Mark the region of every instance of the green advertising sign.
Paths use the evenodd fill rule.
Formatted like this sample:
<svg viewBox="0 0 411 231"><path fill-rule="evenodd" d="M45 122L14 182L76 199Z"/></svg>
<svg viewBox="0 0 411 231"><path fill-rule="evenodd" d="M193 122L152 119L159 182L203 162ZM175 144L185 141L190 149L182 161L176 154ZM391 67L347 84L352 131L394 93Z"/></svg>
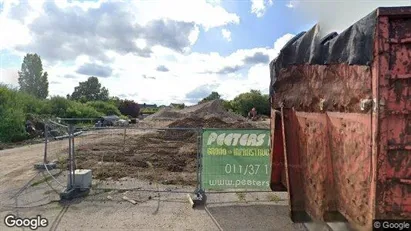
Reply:
<svg viewBox="0 0 411 231"><path fill-rule="evenodd" d="M270 186L271 165L270 160L270 130L251 130L229 129L225 130L219 129L204 129L202 136L202 185L203 189L249 189L268 190Z"/></svg>

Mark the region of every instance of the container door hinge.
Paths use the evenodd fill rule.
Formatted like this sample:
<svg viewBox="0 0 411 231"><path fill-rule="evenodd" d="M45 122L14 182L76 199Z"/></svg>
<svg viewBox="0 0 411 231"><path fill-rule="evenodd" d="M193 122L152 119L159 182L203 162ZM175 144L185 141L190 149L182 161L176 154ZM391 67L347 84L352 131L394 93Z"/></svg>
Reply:
<svg viewBox="0 0 411 231"><path fill-rule="evenodd" d="M379 105L377 104L377 100L375 97L373 100L373 112L381 111L384 110L385 106L385 101L384 99L380 99L379 101Z"/></svg>
<svg viewBox="0 0 411 231"><path fill-rule="evenodd" d="M361 111L369 111L373 106L373 100L371 99L362 99L360 102L360 107Z"/></svg>

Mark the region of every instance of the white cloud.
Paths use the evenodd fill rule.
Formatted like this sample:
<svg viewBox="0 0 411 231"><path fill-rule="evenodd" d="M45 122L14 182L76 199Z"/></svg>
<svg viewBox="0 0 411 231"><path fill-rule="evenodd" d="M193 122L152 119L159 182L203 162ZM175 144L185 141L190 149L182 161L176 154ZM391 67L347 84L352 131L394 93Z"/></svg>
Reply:
<svg viewBox="0 0 411 231"><path fill-rule="evenodd" d="M1 83L13 86L14 87L18 86L18 70L9 68L1 68L0 66L0 83Z"/></svg>
<svg viewBox="0 0 411 231"><path fill-rule="evenodd" d="M227 56L223 56L215 52L204 53L190 52L190 47L198 41L200 28L205 29L239 23L239 17L221 7L219 1L203 0L183 0L179 1L134 1L109 11L97 7L108 7L106 1L91 2L84 6L82 2L71 1L61 2L57 8L48 8L49 13L45 14L41 7L36 6L31 10L39 14L35 25L27 26L27 20L21 21L10 19L8 14L1 13L1 17L7 19L5 27L10 29L10 35L17 34L21 41L11 36L6 38L0 36L0 40L8 52L20 54L25 51L17 50L19 44L31 44L33 49L39 49L46 52L39 53L43 60L44 70L49 73L50 95L63 95L70 94L79 81L84 81L89 77L79 73L101 73L105 76L111 73L111 77L100 78L101 83L109 89L111 95L122 96L141 102L163 104L168 104L172 102L192 103L186 94L195 90L200 93L216 90L225 98L231 99L240 93L253 89L266 90L269 84L269 61L274 58L282 47L293 36L288 34L278 39L271 48L263 47L238 50ZM72 24L70 20L54 23L49 20L51 16L59 18L68 12L80 19L89 19L89 14L96 18L100 14L113 14L128 20L132 24L151 26L152 31L145 31L146 37L134 37L135 33L111 33L109 37L105 34L92 34L93 38L77 35L83 33L87 34L94 29L108 29L119 32L128 32L129 25L124 25L121 20L104 21L104 16L97 26L86 20ZM40 49L37 43L33 43L33 36L51 25L51 29L57 25L61 25L47 41L42 40ZM1 69L0 82L16 84L17 70ZM74 43L63 43L63 48L69 52L62 54L54 50L54 45L61 37ZM159 20L155 25L149 20L167 19L166 23L174 23L172 28L163 26ZM134 46L141 52L149 48L150 56L141 55L141 53L127 51ZM226 29L221 29L222 36L229 41L232 34ZM91 45L107 40L106 46L95 47ZM73 11L73 4L87 11ZM166 30L163 34L154 32ZM183 52L174 47L183 48ZM188 5L183 8L179 5ZM50 57L63 57L58 59ZM117 10L117 14L111 12ZM183 34L181 28L185 30Z"/></svg>
<svg viewBox="0 0 411 231"><path fill-rule="evenodd" d="M273 5L273 0L251 0L251 13L255 14L258 17L260 17L264 16L265 13L267 8Z"/></svg>
<svg viewBox="0 0 411 231"><path fill-rule="evenodd" d="M0 51L14 46L22 44L27 44L30 40L29 29L17 21L6 18L4 15L0 15L0 25L1 31L5 32L1 33L0 40Z"/></svg>
<svg viewBox="0 0 411 231"><path fill-rule="evenodd" d="M375 1L367 0L349 0L349 4L346 0L320 1L291 0L291 4L294 6L294 10L306 20L309 21L317 21L321 27L321 33L324 35L332 31L341 32L374 10L379 7L409 6L411 6L411 0L373 0Z"/></svg>
<svg viewBox="0 0 411 231"><path fill-rule="evenodd" d="M177 1L132 1L134 6L133 10L136 10L136 18L138 22L145 24L151 20L163 18L186 22L193 22L204 27L205 31L211 28L223 26L229 24L238 24L240 21L240 17L234 13L227 12L223 7L219 5L219 1L195 0L179 0Z"/></svg>
<svg viewBox="0 0 411 231"><path fill-rule="evenodd" d="M117 77L109 78L100 78L101 83L110 90L111 95L126 95L130 98L140 102L147 101L160 104L168 104L172 102L179 102L188 104L193 103L186 97L187 93L201 86L209 87L208 91L216 90L226 99L232 99L239 94L254 89L266 92L269 85L269 69L268 62L277 56L279 51L294 35L287 34L277 39L272 48L259 48L239 50L226 57L222 56L217 53L200 53L182 54L160 46L153 47L153 57L149 58L138 57L132 54L122 55L111 51L106 53L115 61L111 66ZM84 81L89 76L76 74L77 67L92 61L90 57L82 55L77 57L73 66L66 66L60 63L53 66L45 65L44 69L49 73L49 81L59 82L61 84L50 84L50 95L63 95L70 94L79 81ZM265 61L257 64L251 63L249 67L245 67L244 72L236 72L225 74L211 73L217 72L224 67L244 66L246 57L254 58L249 61ZM0 82L17 83L15 78L10 78L11 74L16 77L16 70L9 70L8 72L4 72ZM163 65L169 68L168 72L157 72L158 65ZM268 60L260 60L256 54L268 55ZM143 78L143 75L156 78ZM216 87L213 89L209 86Z"/></svg>
<svg viewBox="0 0 411 231"><path fill-rule="evenodd" d="M141 49L143 49L147 47L147 43L145 39L137 39L136 42L137 47Z"/></svg>
<svg viewBox="0 0 411 231"><path fill-rule="evenodd" d="M281 50L288 41L292 39L295 35L291 34L286 34L276 40L274 43L273 48L274 46L273 52L277 52ZM271 58L273 58L279 54L276 53L271 53Z"/></svg>
<svg viewBox="0 0 411 231"><path fill-rule="evenodd" d="M290 0L286 5L286 7L290 8L294 8L296 6L297 2L293 0Z"/></svg>
<svg viewBox="0 0 411 231"><path fill-rule="evenodd" d="M231 33L230 31L226 29L223 29L221 30L223 38L230 42L231 40Z"/></svg>

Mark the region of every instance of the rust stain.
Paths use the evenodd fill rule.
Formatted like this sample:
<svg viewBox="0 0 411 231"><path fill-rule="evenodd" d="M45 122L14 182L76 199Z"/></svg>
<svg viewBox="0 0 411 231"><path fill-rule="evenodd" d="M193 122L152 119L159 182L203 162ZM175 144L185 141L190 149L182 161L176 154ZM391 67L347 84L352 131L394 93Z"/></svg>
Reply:
<svg viewBox="0 0 411 231"><path fill-rule="evenodd" d="M273 107L286 106L286 120L283 128L286 132L285 143L285 154L288 165L298 165L302 168L288 170L288 180L291 204L291 209L295 211L307 211L313 218L322 219L327 212L336 210L342 214L355 226L370 228L372 224L372 219L411 219L411 36L411 7L407 8L383 9L378 11L379 16L374 47L374 61L371 67L340 64L326 65L294 65L281 70L272 103ZM375 107L376 111L361 111L360 104L361 99L372 99L385 104Z"/></svg>
<svg viewBox="0 0 411 231"><path fill-rule="evenodd" d="M280 75L282 80L278 80L278 86L273 98L273 103L274 107L278 107L283 101L286 108L294 108L298 111L313 112L331 111L340 112L362 112L360 106L360 99L370 98L372 94L371 87L371 69L367 66L351 66L347 64L329 65L328 66L303 64L305 65L300 65L290 66L281 70ZM323 107L319 106L322 98L324 100Z"/></svg>
<svg viewBox="0 0 411 231"><path fill-rule="evenodd" d="M331 124L331 151L333 159L335 186L337 190L338 206L340 212L344 214L348 220L361 225L365 225L370 220L370 206L369 201L370 185L368 181L370 173L370 168L364 167L369 165L370 161L370 137L371 133L369 117L356 114L329 113Z"/></svg>

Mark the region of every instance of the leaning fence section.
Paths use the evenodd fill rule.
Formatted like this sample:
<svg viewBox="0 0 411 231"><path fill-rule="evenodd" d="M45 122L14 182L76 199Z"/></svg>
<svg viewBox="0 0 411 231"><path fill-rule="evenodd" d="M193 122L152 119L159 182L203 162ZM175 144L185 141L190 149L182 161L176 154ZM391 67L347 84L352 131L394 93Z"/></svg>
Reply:
<svg viewBox="0 0 411 231"><path fill-rule="evenodd" d="M65 125L52 120L49 120L44 123L44 153L43 162L46 163L54 162L60 164L64 163L68 158L68 154L69 150L68 146L69 142L68 140L69 136L69 126Z"/></svg>

